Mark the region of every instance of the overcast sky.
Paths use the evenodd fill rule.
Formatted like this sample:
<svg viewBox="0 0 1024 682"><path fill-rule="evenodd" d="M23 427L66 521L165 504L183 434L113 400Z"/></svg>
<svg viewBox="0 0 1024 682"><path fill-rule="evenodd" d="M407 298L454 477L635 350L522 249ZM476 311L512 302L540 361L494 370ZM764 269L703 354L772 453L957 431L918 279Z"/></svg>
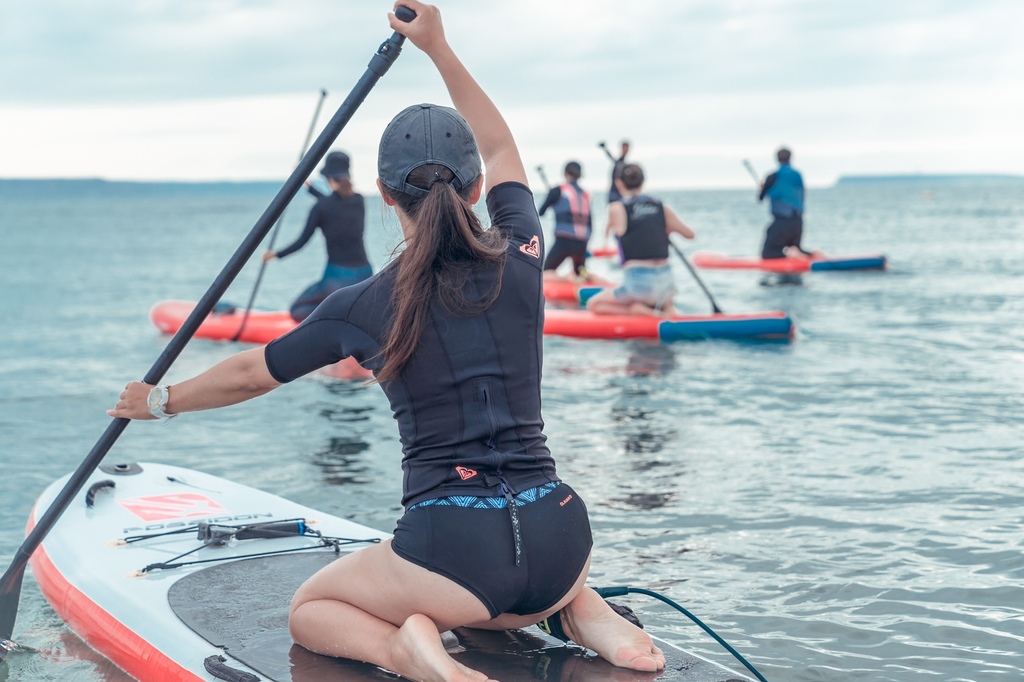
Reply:
<svg viewBox="0 0 1024 682"><path fill-rule="evenodd" d="M774 149L785 143L810 184L827 185L844 173L1024 173L1024 3L1020 0L587 0L440 1L449 42L506 115L530 170L541 164L554 179L566 160L579 159L592 188L603 187L610 166L595 143L629 140L653 187L743 187L752 182L740 162L748 157L761 174L772 169ZM97 177L131 180L282 180L294 166L322 88L329 92L319 124L323 125L355 84L378 45L391 33L385 18L390 2L362 0L0 0L0 177ZM334 146L351 153L358 188L372 189L377 141L388 120L408 103L450 101L428 59L410 45L365 102Z"/></svg>

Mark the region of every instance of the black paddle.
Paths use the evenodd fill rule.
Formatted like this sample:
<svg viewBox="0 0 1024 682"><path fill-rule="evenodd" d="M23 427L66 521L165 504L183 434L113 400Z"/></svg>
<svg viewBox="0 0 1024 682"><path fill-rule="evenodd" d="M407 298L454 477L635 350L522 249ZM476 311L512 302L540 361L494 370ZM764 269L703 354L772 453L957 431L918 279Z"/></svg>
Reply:
<svg viewBox="0 0 1024 682"><path fill-rule="evenodd" d="M669 243L672 248L684 263L710 301L714 314L724 314L718 305L714 298L690 263L682 250L670 239Z"/></svg>
<svg viewBox="0 0 1024 682"><path fill-rule="evenodd" d="M148 385L158 383L270 230L274 223L328 150L361 103L399 55L405 38L395 31L377 50L363 75L322 132L307 152L249 233L143 379ZM55 524L131 420L124 418L115 418L40 519L17 551L11 564L0 580L0 663L18 646L10 640L16 619L24 573L31 555ZM398 18L407 23L417 15L406 7L400 7L395 11Z"/></svg>
<svg viewBox="0 0 1024 682"><path fill-rule="evenodd" d="M609 159L614 163L617 163L618 161L608 149L605 142L603 140L597 144L605 153Z"/></svg>
<svg viewBox="0 0 1024 682"><path fill-rule="evenodd" d="M263 276L266 266L266 262L261 262L257 277L238 330L231 340L235 343L242 336ZM325 89L321 89L315 112L299 155L300 162L308 147L318 119L323 102L328 93ZM283 219L284 211L276 222L270 236L267 248L272 250Z"/></svg>

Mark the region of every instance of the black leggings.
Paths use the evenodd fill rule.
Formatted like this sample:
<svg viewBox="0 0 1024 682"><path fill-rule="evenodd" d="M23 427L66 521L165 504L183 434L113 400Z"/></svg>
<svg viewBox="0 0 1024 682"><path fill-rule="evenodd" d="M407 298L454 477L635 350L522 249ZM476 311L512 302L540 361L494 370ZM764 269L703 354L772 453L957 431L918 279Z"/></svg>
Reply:
<svg viewBox="0 0 1024 682"><path fill-rule="evenodd" d="M547 495L517 508L522 548L520 562L517 566L512 524L508 508L477 508L439 505L419 506L409 511L399 520L391 547L400 557L450 579L472 592L487 608L492 619L503 613L526 615L540 613L552 607L569 592L583 570L592 546L591 530L584 501L567 485L562 483Z"/></svg>
<svg viewBox="0 0 1024 682"><path fill-rule="evenodd" d="M790 217L775 217L767 230L761 258L765 259L780 258L785 257L784 247L795 247L804 253L809 254L801 247L802 229L802 217L798 215Z"/></svg>
<svg viewBox="0 0 1024 682"><path fill-rule="evenodd" d="M587 252L587 241L569 239L556 236L554 243L549 250L543 266L543 270L556 270L566 258L571 258L574 270L577 275L581 274L581 270L584 266Z"/></svg>

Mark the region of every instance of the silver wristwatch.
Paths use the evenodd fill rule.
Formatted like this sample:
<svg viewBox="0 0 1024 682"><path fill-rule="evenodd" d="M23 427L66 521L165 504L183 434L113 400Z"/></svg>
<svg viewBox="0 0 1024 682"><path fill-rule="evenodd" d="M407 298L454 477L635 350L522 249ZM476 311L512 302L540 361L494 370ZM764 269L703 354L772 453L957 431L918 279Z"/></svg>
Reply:
<svg viewBox="0 0 1024 682"><path fill-rule="evenodd" d="M158 385L151 389L147 398L147 404L150 414L161 419L170 419L176 416L176 414L169 414L164 411L166 407L169 399L169 389L167 385Z"/></svg>

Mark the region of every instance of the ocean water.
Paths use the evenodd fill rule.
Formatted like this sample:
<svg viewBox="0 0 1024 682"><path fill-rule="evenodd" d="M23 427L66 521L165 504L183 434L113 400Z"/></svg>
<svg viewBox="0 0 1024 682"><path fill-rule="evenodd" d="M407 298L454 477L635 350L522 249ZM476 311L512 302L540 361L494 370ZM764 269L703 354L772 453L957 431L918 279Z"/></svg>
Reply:
<svg viewBox="0 0 1024 682"><path fill-rule="evenodd" d="M752 272L702 271L701 276L725 312L785 309L799 326L792 343L594 341L546 338L543 412L560 473L583 495L591 511L596 542L591 584L643 587L663 592L697 614L773 681L1008 681L1024 679L1024 183L875 184L811 189L804 243L834 253L886 252L892 265L885 273L809 273L799 285L776 286ZM148 321L149 306L164 299L198 300L273 196L275 185L156 185L0 182L0 568L6 568L21 541L30 507L44 487L79 464L110 421L104 413L126 381L142 377L168 342ZM131 424L107 459L161 461L206 470L387 531L400 515L400 447L387 404L378 387L307 377L251 403L156 424ZM117 681L129 679L82 643L47 605L28 572L14 638L38 651L13 655L0 670L0 680ZM689 247L752 256L759 248L767 217L748 190L660 192L699 235ZM270 263L256 304L283 309L323 268L323 246L317 241L286 261ZM645 597L629 597L651 630L669 641L739 669L733 658L684 617ZM399 240L398 222L370 197L367 241L373 264L379 269ZM191 342L166 377L174 383L244 347L198 340ZM676 264L680 309L701 313L711 308L685 268ZM277 246L297 235L311 200L302 195L286 213ZM243 271L225 298L244 304L256 278L255 261ZM596 262L592 268L615 277L614 267Z"/></svg>

